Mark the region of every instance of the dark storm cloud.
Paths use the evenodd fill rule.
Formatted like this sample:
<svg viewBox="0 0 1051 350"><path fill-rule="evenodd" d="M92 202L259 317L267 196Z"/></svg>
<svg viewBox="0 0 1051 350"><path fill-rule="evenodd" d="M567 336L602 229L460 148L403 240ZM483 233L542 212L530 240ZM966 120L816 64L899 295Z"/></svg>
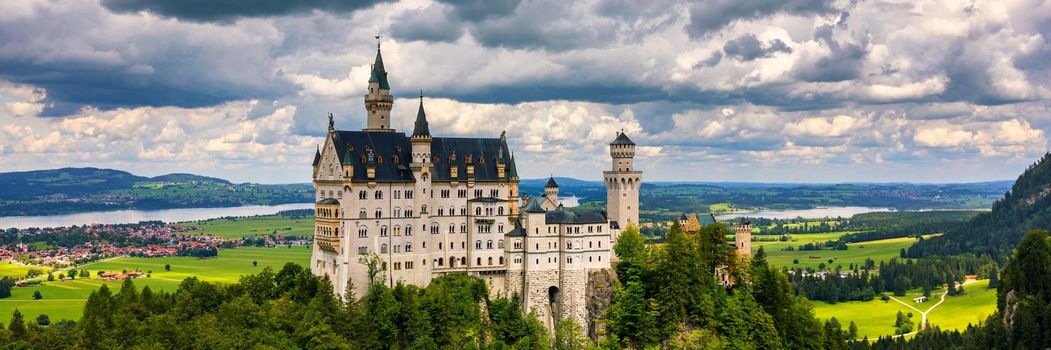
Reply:
<svg viewBox="0 0 1051 350"><path fill-rule="evenodd" d="M394 23L389 30L392 37L398 39L408 41L449 42L454 42L462 36L465 30L464 23L453 17L448 9L439 5L433 5L421 9L409 11L394 18Z"/></svg>
<svg viewBox="0 0 1051 350"><path fill-rule="evenodd" d="M452 6L454 15L460 19L471 22L475 22L495 17L503 17L512 14L521 2L521 0L438 0L436 1Z"/></svg>
<svg viewBox="0 0 1051 350"><path fill-rule="evenodd" d="M304 13L316 10L334 13L348 13L361 9L368 8L378 3L388 2L393 0L102 0L102 5L115 12L135 12L144 11L165 17L179 18L184 20L208 22L215 21L228 21L243 17L268 17Z"/></svg>
<svg viewBox="0 0 1051 350"><path fill-rule="evenodd" d="M749 33L729 41L725 44L723 49L727 57L741 61L751 61L760 58L768 58L779 52L787 53L791 53L792 49L780 39L776 39L764 44L753 34Z"/></svg>
<svg viewBox="0 0 1051 350"><path fill-rule="evenodd" d="M714 51L708 58L697 63L693 68L698 69L706 67L712 67L719 64L723 57L723 53L720 51Z"/></svg>
<svg viewBox="0 0 1051 350"><path fill-rule="evenodd" d="M829 48L830 54L808 64L801 64L798 69L794 72L796 77L804 81L815 82L832 82L857 79L864 59L869 52L868 37L862 37L860 42L854 43L845 43L837 41L833 36L835 27L830 25L821 25L814 31L814 39Z"/></svg>
<svg viewBox="0 0 1051 350"><path fill-rule="evenodd" d="M823 14L832 12L836 10L831 1L821 0L713 0L696 2L690 9L690 21L687 26L687 31L691 37L698 38L703 37L709 33L720 29L736 21L757 19L781 13L786 13L796 15Z"/></svg>

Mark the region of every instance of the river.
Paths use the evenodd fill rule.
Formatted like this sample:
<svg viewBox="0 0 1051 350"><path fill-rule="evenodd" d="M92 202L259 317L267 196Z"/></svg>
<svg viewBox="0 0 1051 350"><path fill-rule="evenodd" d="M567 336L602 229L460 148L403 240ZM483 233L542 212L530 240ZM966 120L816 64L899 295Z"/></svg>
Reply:
<svg viewBox="0 0 1051 350"><path fill-rule="evenodd" d="M843 207L824 207L807 209L767 210L744 210L721 214L717 214L716 218L720 220L725 220L743 217L756 217L774 219L788 219L800 217L805 218L810 218L841 217L848 218L856 214L872 212L884 212L895 211L890 208L861 207L853 206L845 206Z"/></svg>
<svg viewBox="0 0 1051 350"><path fill-rule="evenodd" d="M271 206L261 206L257 205L234 207L165 209L161 210L125 210L92 212L39 216L24 216L0 217L0 230L12 227L22 229L33 227L58 227L91 224L112 224L133 223L157 220L167 222L176 222L202 220L231 216L236 217L275 214L279 211L301 209L310 209L314 208L314 203L296 203Z"/></svg>

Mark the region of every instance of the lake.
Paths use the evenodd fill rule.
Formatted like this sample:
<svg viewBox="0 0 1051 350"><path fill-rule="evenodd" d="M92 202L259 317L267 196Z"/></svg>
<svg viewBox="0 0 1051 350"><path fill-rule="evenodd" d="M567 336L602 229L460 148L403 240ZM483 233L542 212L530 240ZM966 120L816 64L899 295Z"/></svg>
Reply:
<svg viewBox="0 0 1051 350"><path fill-rule="evenodd" d="M875 212L884 212L895 211L890 208L861 207L851 206L844 207L824 207L809 209L766 210L744 210L721 214L717 214L716 218L720 220L725 220L743 217L754 217L774 219L788 219L800 217L805 218L810 218L841 217L848 218L856 214Z"/></svg>
<svg viewBox="0 0 1051 350"><path fill-rule="evenodd" d="M91 212L40 216L26 216L0 217L0 230L12 227L22 229L33 227L59 227L90 224L112 224L133 223L157 220L167 222L176 222L202 220L231 216L235 217L244 216L267 215L275 214L279 211L301 209L313 209L314 203L296 203L271 206L261 206L257 205L249 206L214 208L193 208L150 210L126 210Z"/></svg>

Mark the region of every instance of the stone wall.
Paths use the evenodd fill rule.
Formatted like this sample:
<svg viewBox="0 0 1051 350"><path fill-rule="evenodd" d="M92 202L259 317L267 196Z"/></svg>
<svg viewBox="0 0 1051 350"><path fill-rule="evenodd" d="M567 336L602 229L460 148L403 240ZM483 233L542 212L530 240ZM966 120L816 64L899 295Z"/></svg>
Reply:
<svg viewBox="0 0 1051 350"><path fill-rule="evenodd" d="M568 318L576 322L582 327L587 327L586 291L588 276L586 270L580 269L578 270L564 270L561 275L560 287L561 293L561 303L560 307L559 320Z"/></svg>
<svg viewBox="0 0 1051 350"><path fill-rule="evenodd" d="M581 324L586 330L589 337L596 340L605 338L607 334L605 313L612 301L612 292L615 284L619 283L617 277L615 270L609 268L605 269L588 271L588 282L586 290L587 298L587 303L586 307L588 324Z"/></svg>

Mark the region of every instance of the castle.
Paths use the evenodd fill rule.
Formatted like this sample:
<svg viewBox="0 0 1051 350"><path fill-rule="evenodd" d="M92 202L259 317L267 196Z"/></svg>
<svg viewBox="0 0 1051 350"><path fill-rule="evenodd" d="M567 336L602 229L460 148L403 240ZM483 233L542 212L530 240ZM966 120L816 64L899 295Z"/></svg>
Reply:
<svg viewBox="0 0 1051 350"><path fill-rule="evenodd" d="M550 330L559 319L570 318L587 328L586 289L590 272L610 268L613 257L612 248L622 228L638 222L642 172L632 168L636 145L621 131L609 145L612 169L602 172L607 192L607 210L591 212L563 210L558 198L558 184L550 178L542 196L527 198L520 194L517 166L504 134L494 138L432 137L421 97L411 136L393 129L390 118L393 98L379 47L364 100L368 125L360 131L336 130L331 115L324 144L317 150L313 163L313 184L316 191L315 238L310 271L331 279L336 293L343 295L352 280L356 296L364 294L368 279L368 268L359 257L378 256L386 285L401 283L425 286L435 277L462 271L485 280L492 294L510 297L516 293L522 297L524 311L534 311Z"/></svg>

